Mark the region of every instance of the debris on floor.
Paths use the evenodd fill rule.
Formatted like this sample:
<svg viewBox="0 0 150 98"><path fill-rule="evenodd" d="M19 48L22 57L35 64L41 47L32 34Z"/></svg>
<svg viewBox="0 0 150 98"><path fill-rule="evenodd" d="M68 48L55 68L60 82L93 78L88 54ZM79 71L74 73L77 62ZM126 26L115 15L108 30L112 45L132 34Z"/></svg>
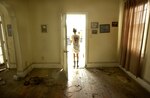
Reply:
<svg viewBox="0 0 150 98"><path fill-rule="evenodd" d="M25 80L24 85L24 86L33 85L44 85L48 87L58 87L62 89L64 88L64 86L61 82L61 84L56 82L56 80L54 78L46 76L47 77L40 77L36 76L34 77L30 77L30 78Z"/></svg>
<svg viewBox="0 0 150 98"><path fill-rule="evenodd" d="M0 86L1 86L6 84L5 80L2 80L4 79L0 77Z"/></svg>
<svg viewBox="0 0 150 98"><path fill-rule="evenodd" d="M92 72L97 73L100 71L96 68L92 70Z"/></svg>
<svg viewBox="0 0 150 98"><path fill-rule="evenodd" d="M65 97L70 98L72 96L74 96L72 95L76 92L80 92L82 90L82 86L78 85L71 85L73 86L66 87L66 91L64 93Z"/></svg>
<svg viewBox="0 0 150 98"><path fill-rule="evenodd" d="M21 80L22 78L16 75L13 75L13 79L17 81Z"/></svg>
<svg viewBox="0 0 150 98"><path fill-rule="evenodd" d="M112 95L108 96L106 93L100 92L102 93L94 93L92 94L92 98L113 98L109 96L111 96ZM135 98L134 96L133 98ZM120 98L120 97L119 96L119 98Z"/></svg>
<svg viewBox="0 0 150 98"><path fill-rule="evenodd" d="M92 98L96 98L94 97L98 95L97 93L93 93L92 96Z"/></svg>
<svg viewBox="0 0 150 98"><path fill-rule="evenodd" d="M65 86L67 85L65 84L61 84L56 82L54 78L48 77L31 77L27 80L25 80L24 85L24 86L35 85L44 85L51 88L58 88L60 90L64 91L64 96L67 98L68 98L72 97L75 92L80 92L82 90L82 86L78 85Z"/></svg>
<svg viewBox="0 0 150 98"><path fill-rule="evenodd" d="M117 78L118 79L124 83L132 82L131 81L131 79L127 77L120 75L116 76Z"/></svg>
<svg viewBox="0 0 150 98"><path fill-rule="evenodd" d="M24 84L26 86L31 85L29 84L34 85L38 85L43 82L43 79L40 77L31 77L30 79L25 81Z"/></svg>
<svg viewBox="0 0 150 98"><path fill-rule="evenodd" d="M100 68L96 68L91 71L95 73L103 72L107 74L108 75L112 75L117 72L115 71L117 70L110 70L106 68L102 68L104 67Z"/></svg>
<svg viewBox="0 0 150 98"><path fill-rule="evenodd" d="M98 70L104 72L108 75L112 75L112 74L116 73L115 70L110 70L102 68L98 68Z"/></svg>
<svg viewBox="0 0 150 98"><path fill-rule="evenodd" d="M33 69L27 76L23 78L22 77L20 81L13 81L13 74L14 76L16 74L16 70L3 71L0 75L1 79L5 80L6 84L3 86L0 85L0 97L3 98L55 98L150 98L148 92L144 89L137 83L129 77L123 71L118 68L105 68L101 69L95 68L90 68L88 69L77 69L79 70L73 69L73 74L69 74L71 78L70 77L67 81L64 71L59 71L62 69ZM113 74L111 75L107 75L106 73L108 71ZM78 74L75 73L78 71ZM130 81L132 82L127 82Z"/></svg>
<svg viewBox="0 0 150 98"><path fill-rule="evenodd" d="M1 68L0 71L1 72L7 69L5 68Z"/></svg>

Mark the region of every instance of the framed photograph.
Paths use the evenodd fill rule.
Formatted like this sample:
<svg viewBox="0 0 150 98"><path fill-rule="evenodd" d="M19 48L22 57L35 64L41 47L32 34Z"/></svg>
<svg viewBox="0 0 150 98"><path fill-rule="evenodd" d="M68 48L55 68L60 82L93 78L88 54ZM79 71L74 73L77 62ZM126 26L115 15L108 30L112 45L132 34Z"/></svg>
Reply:
<svg viewBox="0 0 150 98"><path fill-rule="evenodd" d="M98 32L98 30L92 30L92 34L97 34Z"/></svg>
<svg viewBox="0 0 150 98"><path fill-rule="evenodd" d="M118 22L112 22L112 27L118 27Z"/></svg>
<svg viewBox="0 0 150 98"><path fill-rule="evenodd" d="M98 24L99 26L98 22L91 22L91 28L94 29L98 28Z"/></svg>
<svg viewBox="0 0 150 98"><path fill-rule="evenodd" d="M12 25L11 24L7 24L7 28L8 36L11 37L12 37Z"/></svg>
<svg viewBox="0 0 150 98"><path fill-rule="evenodd" d="M100 33L109 33L110 31L110 24L100 24Z"/></svg>
<svg viewBox="0 0 150 98"><path fill-rule="evenodd" d="M47 33L47 25L43 24L45 25L41 25L41 32L43 33Z"/></svg>

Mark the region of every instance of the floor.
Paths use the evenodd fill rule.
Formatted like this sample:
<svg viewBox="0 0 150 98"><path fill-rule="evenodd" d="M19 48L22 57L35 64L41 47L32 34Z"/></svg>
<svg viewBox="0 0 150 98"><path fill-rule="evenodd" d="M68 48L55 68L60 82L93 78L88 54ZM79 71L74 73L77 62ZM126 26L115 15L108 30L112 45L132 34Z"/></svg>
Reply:
<svg viewBox="0 0 150 98"><path fill-rule="evenodd" d="M73 69L68 81L67 80L62 69L33 69L33 71L28 74L25 78L17 78L14 76L16 72L15 70L7 70L0 72L0 76L6 83L2 85L0 85L0 98L150 98L150 93L149 93L134 81L126 75L123 71L118 68L92 68L90 69Z"/></svg>

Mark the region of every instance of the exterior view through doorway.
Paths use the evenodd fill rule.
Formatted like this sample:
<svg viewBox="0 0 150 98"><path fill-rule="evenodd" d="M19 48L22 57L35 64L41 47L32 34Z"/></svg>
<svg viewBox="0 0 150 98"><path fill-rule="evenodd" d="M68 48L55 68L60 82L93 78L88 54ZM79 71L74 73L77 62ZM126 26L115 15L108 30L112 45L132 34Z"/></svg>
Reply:
<svg viewBox="0 0 150 98"><path fill-rule="evenodd" d="M85 53L86 36L86 14L67 14L66 17L66 23L67 39L67 51L68 51L67 55L68 61L67 59L68 67L68 72L70 75L71 69L74 69L73 65L74 67L73 53L72 44L70 40L71 36L75 33L73 33L73 28L75 28L77 30L76 35L77 33L80 37L80 45L79 60L79 68L84 68L85 66L85 59L86 59L85 57L86 53L85 55L86 51Z"/></svg>

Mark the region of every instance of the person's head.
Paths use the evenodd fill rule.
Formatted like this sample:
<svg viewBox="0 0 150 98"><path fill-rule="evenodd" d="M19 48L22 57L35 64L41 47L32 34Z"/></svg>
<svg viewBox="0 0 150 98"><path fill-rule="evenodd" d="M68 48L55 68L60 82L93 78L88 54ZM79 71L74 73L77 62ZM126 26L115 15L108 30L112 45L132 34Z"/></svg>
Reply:
<svg viewBox="0 0 150 98"><path fill-rule="evenodd" d="M77 31L74 27L73 30L73 31L75 35Z"/></svg>

